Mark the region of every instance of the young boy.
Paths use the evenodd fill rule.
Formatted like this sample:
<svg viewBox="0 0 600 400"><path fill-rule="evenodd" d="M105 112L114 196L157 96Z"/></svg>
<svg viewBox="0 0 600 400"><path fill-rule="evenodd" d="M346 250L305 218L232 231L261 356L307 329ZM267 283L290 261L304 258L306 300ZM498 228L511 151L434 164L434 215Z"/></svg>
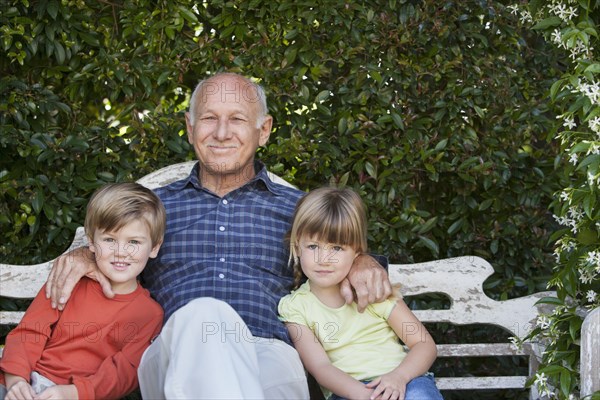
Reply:
<svg viewBox="0 0 600 400"><path fill-rule="evenodd" d="M166 221L166 212L159 198L150 190L136 183L118 183L105 185L95 193L88 204L85 221L85 230L99 269L109 280L116 295L111 299L106 298L97 282L88 278L82 279L77 285L70 300L62 312L52 308L43 287L28 309L19 325L9 333L0 365L0 399L34 399L118 399L137 388L137 368L144 351L161 329L163 317L163 310L138 283L137 278L149 259L156 257L163 240Z"/></svg>

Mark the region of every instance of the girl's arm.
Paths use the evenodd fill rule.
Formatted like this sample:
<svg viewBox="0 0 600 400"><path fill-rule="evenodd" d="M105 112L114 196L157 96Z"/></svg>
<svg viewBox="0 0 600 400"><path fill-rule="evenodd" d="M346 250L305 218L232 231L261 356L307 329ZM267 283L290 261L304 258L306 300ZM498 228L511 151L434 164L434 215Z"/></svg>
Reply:
<svg viewBox="0 0 600 400"><path fill-rule="evenodd" d="M388 319L389 324L398 336L410 349L408 353L399 366L392 371L371 382L367 386L375 389L372 395L377 396L382 395L386 399L389 393L390 398L396 398L403 399L407 383L411 380L427 372L437 357L437 349L434 341L427 330L402 300L398 298L396 306L393 309Z"/></svg>
<svg viewBox="0 0 600 400"><path fill-rule="evenodd" d="M332 365L324 349L313 333L307 326L291 323L286 323L290 336L295 347L299 354L304 367L313 375L320 385L328 389L337 395L345 398L360 399L370 399L373 392L372 389L368 389L364 384Z"/></svg>

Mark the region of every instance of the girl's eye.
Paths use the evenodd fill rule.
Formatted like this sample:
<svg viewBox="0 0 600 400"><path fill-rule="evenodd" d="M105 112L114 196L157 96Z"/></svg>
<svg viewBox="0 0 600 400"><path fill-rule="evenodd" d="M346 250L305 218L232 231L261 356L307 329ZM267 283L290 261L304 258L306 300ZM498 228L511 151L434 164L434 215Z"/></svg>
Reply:
<svg viewBox="0 0 600 400"><path fill-rule="evenodd" d="M308 249L313 250L317 249L318 246L315 244L309 244L307 247Z"/></svg>

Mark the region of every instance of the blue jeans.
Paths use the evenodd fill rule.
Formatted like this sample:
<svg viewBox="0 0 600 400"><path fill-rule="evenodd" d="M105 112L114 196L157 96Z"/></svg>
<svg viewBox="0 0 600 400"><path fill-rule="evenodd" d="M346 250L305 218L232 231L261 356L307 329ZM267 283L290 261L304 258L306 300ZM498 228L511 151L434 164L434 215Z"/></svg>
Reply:
<svg viewBox="0 0 600 400"><path fill-rule="evenodd" d="M433 373L428 373L413 379L407 385L405 395L405 400L443 400L442 396L435 384ZM347 400L334 394L333 394L328 400ZM369 383L366 381L362 383Z"/></svg>

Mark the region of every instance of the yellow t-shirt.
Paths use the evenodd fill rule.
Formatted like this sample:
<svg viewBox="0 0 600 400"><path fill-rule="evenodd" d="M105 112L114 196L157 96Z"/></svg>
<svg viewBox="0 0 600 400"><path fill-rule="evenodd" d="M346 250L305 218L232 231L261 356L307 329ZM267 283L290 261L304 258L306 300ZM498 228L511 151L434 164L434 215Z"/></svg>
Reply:
<svg viewBox="0 0 600 400"><path fill-rule="evenodd" d="M355 303L337 308L331 308L320 302L311 291L307 281L295 291L281 299L278 309L281 321L308 326L322 345L333 365L350 375L358 380L371 380L391 371L399 365L406 355L398 337L386 320L397 302L393 298L380 303L369 305L363 313L359 313Z"/></svg>

